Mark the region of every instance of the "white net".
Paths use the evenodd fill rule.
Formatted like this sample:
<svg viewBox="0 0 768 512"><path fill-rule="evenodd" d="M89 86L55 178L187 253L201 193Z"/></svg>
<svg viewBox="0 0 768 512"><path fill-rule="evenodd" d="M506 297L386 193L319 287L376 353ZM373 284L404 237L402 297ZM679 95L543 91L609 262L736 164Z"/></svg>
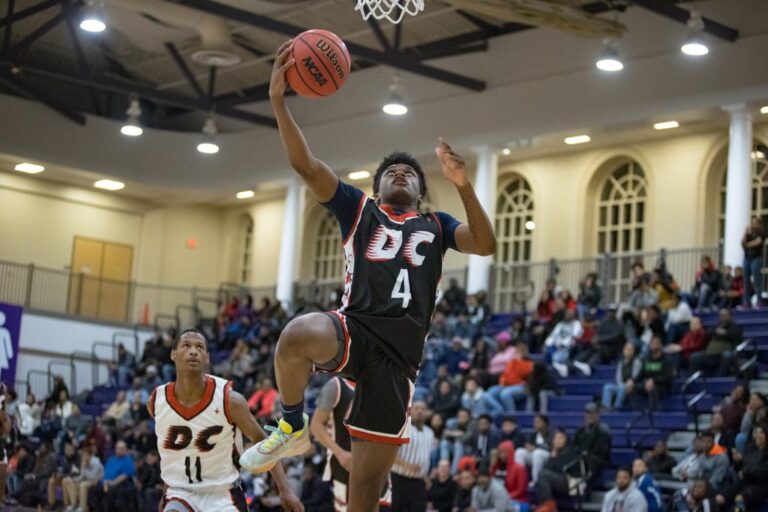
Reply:
<svg viewBox="0 0 768 512"><path fill-rule="evenodd" d="M372 17L378 20L386 19L395 24L400 23L406 14L413 16L424 10L424 0L357 0L357 5L355 10L360 11L365 21Z"/></svg>

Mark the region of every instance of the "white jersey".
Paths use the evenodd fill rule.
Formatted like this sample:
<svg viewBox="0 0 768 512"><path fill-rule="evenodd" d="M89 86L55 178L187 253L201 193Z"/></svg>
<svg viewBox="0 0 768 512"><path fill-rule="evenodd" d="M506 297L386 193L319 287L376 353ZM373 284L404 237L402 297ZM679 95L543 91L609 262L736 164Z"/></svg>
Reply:
<svg viewBox="0 0 768 512"><path fill-rule="evenodd" d="M239 470L236 465L243 450L241 433L231 421L228 402L232 383L224 379L210 375L205 375L206 387L202 400L187 408L175 399L173 382L157 387L151 396L149 410L153 413L160 457L161 475L166 485L173 488L202 491L230 488L239 478Z"/></svg>

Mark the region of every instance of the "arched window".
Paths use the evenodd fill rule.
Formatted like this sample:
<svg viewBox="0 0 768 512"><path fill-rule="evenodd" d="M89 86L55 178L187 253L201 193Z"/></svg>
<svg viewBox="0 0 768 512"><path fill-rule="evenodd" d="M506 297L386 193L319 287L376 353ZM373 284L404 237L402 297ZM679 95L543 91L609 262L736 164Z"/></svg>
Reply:
<svg viewBox="0 0 768 512"><path fill-rule="evenodd" d="M751 215L761 217L763 221L764 226L768 225L768 156L764 149L758 150L757 147L753 153L752 164L752 190ZM718 232L720 242L724 237L726 198L727 167L723 172L719 190L720 204L718 222L719 228Z"/></svg>
<svg viewBox="0 0 768 512"><path fill-rule="evenodd" d="M253 219L249 216L244 218L243 224L241 252L240 283L244 285L249 285L251 278L251 268L252 264L251 259L252 245L254 226Z"/></svg>
<svg viewBox="0 0 768 512"><path fill-rule="evenodd" d="M315 244L313 271L313 277L320 282L342 282L344 277L344 258L338 222L331 212L326 210L318 228Z"/></svg>
<svg viewBox="0 0 768 512"><path fill-rule="evenodd" d="M606 179L602 186L597 204L597 253L623 254L642 251L644 247L646 192L647 185L644 172L638 163L631 161L625 161L616 167Z"/></svg>

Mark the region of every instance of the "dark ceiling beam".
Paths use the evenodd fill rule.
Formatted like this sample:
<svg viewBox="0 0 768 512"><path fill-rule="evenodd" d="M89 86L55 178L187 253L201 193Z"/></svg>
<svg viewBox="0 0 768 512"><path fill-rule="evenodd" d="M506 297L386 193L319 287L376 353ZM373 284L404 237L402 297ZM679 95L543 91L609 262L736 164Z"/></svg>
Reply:
<svg viewBox="0 0 768 512"><path fill-rule="evenodd" d="M18 69L22 77L26 73L38 76L125 95L129 96L134 94L146 100L161 104L190 110L209 111L209 105L207 101L158 90L153 85L107 76L73 71L53 70L47 67L26 63L22 66L18 66L13 62L5 58L0 58L0 67ZM217 105L215 110L218 114L247 122L275 128L277 123L273 118L236 109L227 105Z"/></svg>
<svg viewBox="0 0 768 512"><path fill-rule="evenodd" d="M201 99L206 97L205 93L179 51L173 43L166 43L165 46L174 61L197 95Z"/></svg>
<svg viewBox="0 0 768 512"><path fill-rule="evenodd" d="M235 45L246 51L252 55L258 58L265 56L268 53L264 51L255 47L248 41L241 37L233 37L233 41Z"/></svg>
<svg viewBox="0 0 768 512"><path fill-rule="evenodd" d="M84 115L79 112L72 110L45 94L38 91L33 87L26 83L17 76L9 69L0 69L0 80L4 85L18 94L35 100L64 117L77 124L83 126L87 123Z"/></svg>
<svg viewBox="0 0 768 512"><path fill-rule="evenodd" d="M62 8L62 10L45 23L40 26L20 41L15 44L10 50L10 54L17 56L39 39L42 37L65 20L67 14L68 8Z"/></svg>
<svg viewBox="0 0 768 512"><path fill-rule="evenodd" d="M400 51L401 47L402 39L402 31L405 20L401 20L401 22L395 25L395 29L393 45L396 51Z"/></svg>
<svg viewBox="0 0 768 512"><path fill-rule="evenodd" d="M3 53L7 52L9 47L12 33L12 21L6 25L3 37L2 52ZM7 12L6 19L12 19L15 8L15 0L8 0Z"/></svg>
<svg viewBox="0 0 768 512"><path fill-rule="evenodd" d="M690 11L676 6L674 1L664 0L630 0L634 4L659 15L678 22L685 25L690 17ZM739 36L738 30L732 28L705 17L701 17L704 23L704 32L720 39L730 42L735 42Z"/></svg>
<svg viewBox="0 0 768 512"><path fill-rule="evenodd" d="M74 47L80 69L82 72L86 73L90 72L90 67L82 47L79 36L71 10L69 10L69 0L62 0L63 7L65 10L66 16L65 20L69 31L71 40ZM89 94L93 109L94 114L102 114L99 102L95 93L92 89L89 90Z"/></svg>
<svg viewBox="0 0 768 512"><path fill-rule="evenodd" d="M457 10L456 13L462 17L469 21L479 29L490 33L494 31L498 27L495 25L490 23L479 17L461 10Z"/></svg>
<svg viewBox="0 0 768 512"><path fill-rule="evenodd" d="M213 106L215 98L214 94L215 92L216 79L217 75L217 68L214 66L210 66L209 70L208 83L208 89L207 100L209 105Z"/></svg>
<svg viewBox="0 0 768 512"><path fill-rule="evenodd" d="M377 20L371 17L367 21L379 43L385 51L389 51L393 49L392 48L387 38Z"/></svg>
<svg viewBox="0 0 768 512"><path fill-rule="evenodd" d="M0 28L34 15L57 5L59 5L59 0L47 0L17 12L0 20Z"/></svg>
<svg viewBox="0 0 768 512"><path fill-rule="evenodd" d="M351 42L346 42L346 46L352 55L380 64L389 66L461 87L476 91L483 91L486 86L485 82L449 71L424 64L418 60L396 52L384 52ZM234 7L210 0L166 0L166 1L196 9L211 14L262 29L292 37L304 31L304 28L252 12Z"/></svg>

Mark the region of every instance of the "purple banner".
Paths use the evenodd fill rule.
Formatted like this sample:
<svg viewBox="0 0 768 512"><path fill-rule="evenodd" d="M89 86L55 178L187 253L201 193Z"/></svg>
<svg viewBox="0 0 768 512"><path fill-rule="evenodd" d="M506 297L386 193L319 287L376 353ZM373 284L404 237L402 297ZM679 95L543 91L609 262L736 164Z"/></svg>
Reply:
<svg viewBox="0 0 768 512"><path fill-rule="evenodd" d="M20 306L0 303L0 380L11 388L15 388L15 380L19 349L19 340L21 323L23 308Z"/></svg>

